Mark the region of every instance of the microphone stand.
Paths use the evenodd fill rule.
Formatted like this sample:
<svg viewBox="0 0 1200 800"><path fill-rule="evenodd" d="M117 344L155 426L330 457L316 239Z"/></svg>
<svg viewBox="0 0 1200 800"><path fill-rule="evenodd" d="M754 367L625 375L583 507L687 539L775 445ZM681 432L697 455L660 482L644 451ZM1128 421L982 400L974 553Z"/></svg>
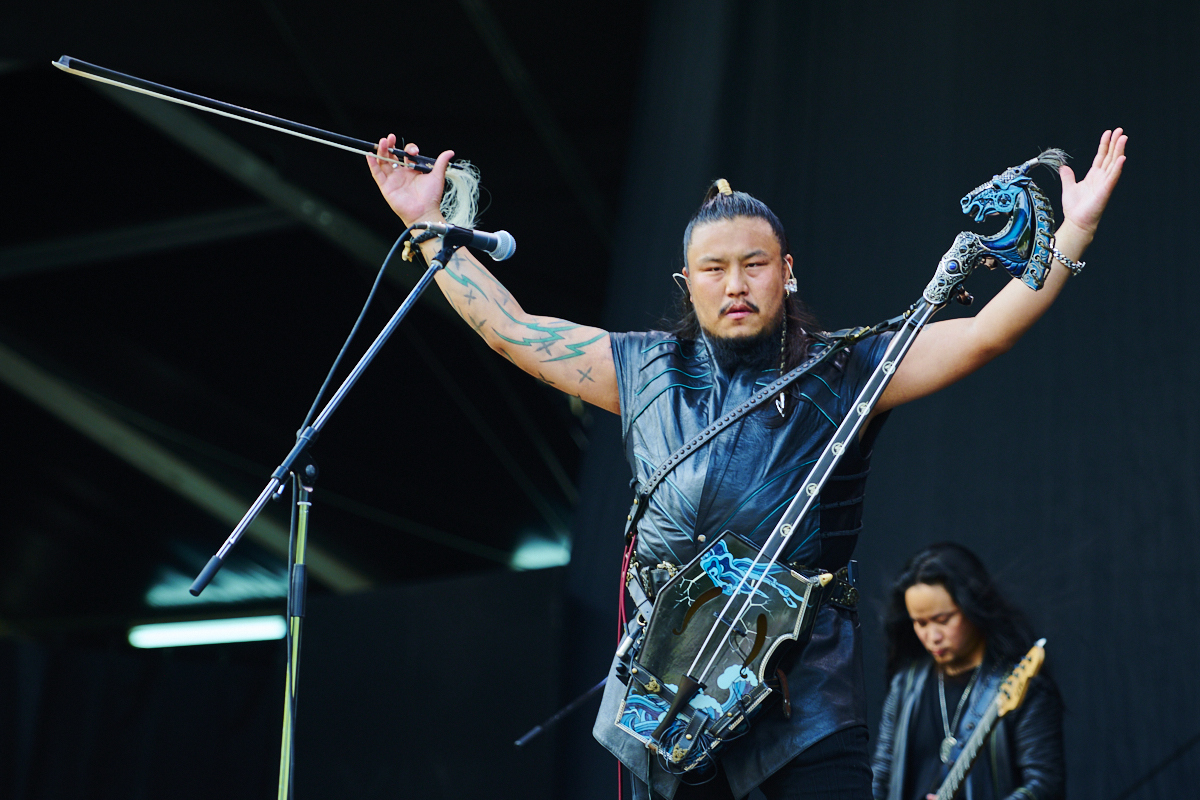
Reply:
<svg viewBox="0 0 1200 800"><path fill-rule="evenodd" d="M193 596L198 596L213 578L247 529L259 515L269 500L278 498L284 492L284 479L291 475L293 498L289 542L289 584L287 598L287 653L284 712L278 800L290 800L293 794L294 738L301 631L305 608L307 578L305 562L308 517L311 505L310 496L319 471L308 450L329 419L438 272L463 243L458 236L445 236L442 248L421 278L313 422L300 431L295 445L271 476L269 482L221 547L196 578L189 590Z"/></svg>

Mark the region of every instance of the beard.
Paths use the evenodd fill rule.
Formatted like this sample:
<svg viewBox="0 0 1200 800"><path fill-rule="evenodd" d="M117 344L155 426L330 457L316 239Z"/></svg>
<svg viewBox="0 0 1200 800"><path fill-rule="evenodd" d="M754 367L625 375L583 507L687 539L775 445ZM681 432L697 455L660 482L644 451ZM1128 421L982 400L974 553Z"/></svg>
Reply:
<svg viewBox="0 0 1200 800"><path fill-rule="evenodd" d="M719 337L705 331L704 337L721 369L730 372L742 367L757 372L779 368L781 356L782 314L780 317L772 327L750 336L736 337Z"/></svg>

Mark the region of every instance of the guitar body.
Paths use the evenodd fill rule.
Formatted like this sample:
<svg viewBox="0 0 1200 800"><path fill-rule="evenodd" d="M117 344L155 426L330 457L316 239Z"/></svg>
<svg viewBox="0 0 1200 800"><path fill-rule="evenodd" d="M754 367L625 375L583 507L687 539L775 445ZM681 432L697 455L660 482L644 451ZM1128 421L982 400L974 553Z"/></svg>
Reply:
<svg viewBox="0 0 1200 800"><path fill-rule="evenodd" d="M745 732L749 722L775 693L768 684L783 648L808 633L829 573L801 572L779 564L771 565L756 591L752 587L763 574L763 564L752 565L759 548L728 530L666 583L660 591L630 667L630 681L615 724L659 753L665 768L674 773L705 772L725 742ZM698 652L703 655L696 670L703 670L717 647L716 661L701 681L702 688L684 704L666 730L656 737ZM752 604L730 633L731 622L753 590ZM729 631L728 641L720 646Z"/></svg>

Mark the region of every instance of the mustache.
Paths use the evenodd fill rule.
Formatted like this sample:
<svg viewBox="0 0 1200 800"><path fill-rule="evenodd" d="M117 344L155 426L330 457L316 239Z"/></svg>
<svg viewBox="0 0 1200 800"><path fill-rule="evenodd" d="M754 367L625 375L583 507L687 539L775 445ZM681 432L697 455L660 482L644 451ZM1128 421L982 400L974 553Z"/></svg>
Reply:
<svg viewBox="0 0 1200 800"><path fill-rule="evenodd" d="M739 300L735 301L729 301L720 308L719 315L725 315L735 308L740 309L747 308L756 313L760 310L758 306L749 300Z"/></svg>

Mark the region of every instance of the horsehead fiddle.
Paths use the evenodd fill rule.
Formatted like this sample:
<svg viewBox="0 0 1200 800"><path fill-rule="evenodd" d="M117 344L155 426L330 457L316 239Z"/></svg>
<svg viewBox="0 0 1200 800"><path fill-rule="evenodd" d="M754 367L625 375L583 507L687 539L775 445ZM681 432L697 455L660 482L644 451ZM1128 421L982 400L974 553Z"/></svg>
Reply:
<svg viewBox="0 0 1200 800"><path fill-rule="evenodd" d="M648 618L622 647L623 668L618 673L629 679L615 724L655 753L665 772L702 781L710 775L724 746L747 731L751 722L780 690L773 677L784 649L807 636L820 604L831 597L835 586L831 573L784 564L779 559L805 515L809 513L852 438L858 433L921 329L951 299L970 304L963 282L978 266L1001 266L1032 289L1040 289L1050 269L1054 218L1052 206L1027 173L1038 164L1055 169L1065 163L1066 153L1053 148L994 177L961 198L962 210L977 222L1000 215L1007 219L1003 229L989 237L964 230L945 254L919 300L900 316L875 326L844 331L838 345L847 346L883 330L895 331L881 360L761 548L732 531L725 531L659 589Z"/></svg>

